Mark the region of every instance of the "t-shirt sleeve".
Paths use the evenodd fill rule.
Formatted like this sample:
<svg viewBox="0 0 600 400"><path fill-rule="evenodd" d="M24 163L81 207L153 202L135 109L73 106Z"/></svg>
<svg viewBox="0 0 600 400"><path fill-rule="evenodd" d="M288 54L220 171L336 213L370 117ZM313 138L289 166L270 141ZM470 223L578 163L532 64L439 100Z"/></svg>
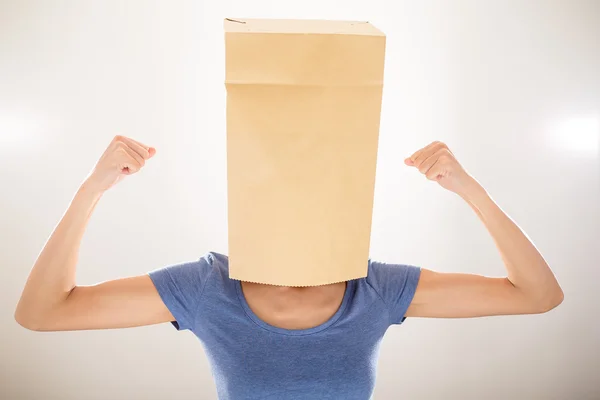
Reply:
<svg viewBox="0 0 600 400"><path fill-rule="evenodd" d="M370 286L377 292L388 309L390 317L390 324L401 324L406 319L405 314L412 301L420 278L421 268L413 265L393 264L369 260L368 274L366 279Z"/></svg>
<svg viewBox="0 0 600 400"><path fill-rule="evenodd" d="M162 300L175 319L172 323L177 330L187 330L192 329L195 323L195 316L204 288L212 270L212 266L210 254L209 254L196 261L177 264L172 265L151 271L148 273L158 292Z"/></svg>

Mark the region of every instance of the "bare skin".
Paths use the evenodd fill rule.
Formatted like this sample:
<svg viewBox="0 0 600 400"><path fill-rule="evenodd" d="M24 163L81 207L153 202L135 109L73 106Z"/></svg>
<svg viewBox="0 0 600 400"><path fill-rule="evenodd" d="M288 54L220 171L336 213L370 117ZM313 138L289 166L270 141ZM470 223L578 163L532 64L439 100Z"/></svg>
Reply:
<svg viewBox="0 0 600 400"><path fill-rule="evenodd" d="M53 331L122 328L162 323L174 320L147 274L113 280L89 286L76 285L76 269L80 243L92 213L104 193L125 177L138 172L155 153L155 149L126 137L116 136L73 198L71 203L43 248L30 273L15 312L15 320L25 328L36 331ZM506 277L497 278L463 273L440 273L423 268L414 298L406 314L410 317L458 318L500 315L544 313L559 305L563 299L563 292L543 257L523 232L496 204L476 180L465 171L444 143L435 142L414 153L404 161L406 165L415 168L429 179L462 197L479 217L492 237L506 266ZM304 288L282 287L242 282L244 295L250 307L257 316L273 326L289 329L305 329L319 325L328 320L338 309L342 301L346 283Z"/></svg>
<svg viewBox="0 0 600 400"><path fill-rule="evenodd" d="M332 284L313 287L288 287L267 285L249 282L242 282L243 293L250 308L259 318L270 325L286 329L308 329L322 324L331 318L341 305L346 287L346 282Z"/></svg>

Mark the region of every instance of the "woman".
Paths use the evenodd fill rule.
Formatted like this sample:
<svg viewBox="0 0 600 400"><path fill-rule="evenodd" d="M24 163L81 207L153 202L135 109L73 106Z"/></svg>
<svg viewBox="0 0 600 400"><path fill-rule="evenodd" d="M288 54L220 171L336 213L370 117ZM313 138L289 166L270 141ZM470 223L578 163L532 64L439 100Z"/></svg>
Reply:
<svg viewBox="0 0 600 400"><path fill-rule="evenodd" d="M563 293L547 263L521 230L493 201L479 183L464 170L444 143L434 142L406 159L405 163L464 199L478 215L494 239L507 269L506 278L494 278L471 274L441 273L413 266L387 264L369 260L367 278L314 287L283 287L236 281L229 278L227 256L210 252L196 261L166 267L138 276L114 280L91 286L76 286L76 265L80 243L91 214L102 194L126 176L138 172L155 153L154 149L129 138L116 136L80 188L40 254L30 274L15 313L16 321L28 330L45 331L121 328L171 322L180 330L190 329L200 339L211 362L219 399L368 399L373 393L379 344L389 325L402 323L406 317L429 317L448 318L541 313L551 310L563 301Z"/></svg>

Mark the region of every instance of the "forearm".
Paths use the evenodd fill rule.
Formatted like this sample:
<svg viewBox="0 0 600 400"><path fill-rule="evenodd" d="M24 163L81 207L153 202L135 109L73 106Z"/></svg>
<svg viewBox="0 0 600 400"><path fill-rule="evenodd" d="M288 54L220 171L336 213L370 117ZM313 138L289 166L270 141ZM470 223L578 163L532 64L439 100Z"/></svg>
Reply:
<svg viewBox="0 0 600 400"><path fill-rule="evenodd" d="M562 301L563 293L553 273L540 253L526 235L518 226L493 200L483 188L473 179L469 184L467 190L461 195L475 211L491 235L500 253L506 267L509 281L532 300L543 304L548 303L553 304Z"/></svg>
<svg viewBox="0 0 600 400"><path fill-rule="evenodd" d="M37 259L29 275L15 313L15 318L21 323L37 323L51 310L67 298L75 285L77 259L82 238L92 213L101 196L100 192L90 189L84 184L77 192L67 210L49 238Z"/></svg>

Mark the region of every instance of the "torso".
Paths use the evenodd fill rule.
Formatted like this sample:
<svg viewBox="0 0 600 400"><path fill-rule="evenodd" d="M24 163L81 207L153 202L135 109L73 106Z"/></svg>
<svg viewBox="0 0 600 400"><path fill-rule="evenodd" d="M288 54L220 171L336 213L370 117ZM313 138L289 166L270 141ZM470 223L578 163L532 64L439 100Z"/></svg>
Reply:
<svg viewBox="0 0 600 400"><path fill-rule="evenodd" d="M328 285L309 287L291 287L275 286L242 281L242 290L250 309L261 319L268 324L282 329L307 329L321 325L330 319L340 307L343 299L346 287L346 282L341 282Z"/></svg>

